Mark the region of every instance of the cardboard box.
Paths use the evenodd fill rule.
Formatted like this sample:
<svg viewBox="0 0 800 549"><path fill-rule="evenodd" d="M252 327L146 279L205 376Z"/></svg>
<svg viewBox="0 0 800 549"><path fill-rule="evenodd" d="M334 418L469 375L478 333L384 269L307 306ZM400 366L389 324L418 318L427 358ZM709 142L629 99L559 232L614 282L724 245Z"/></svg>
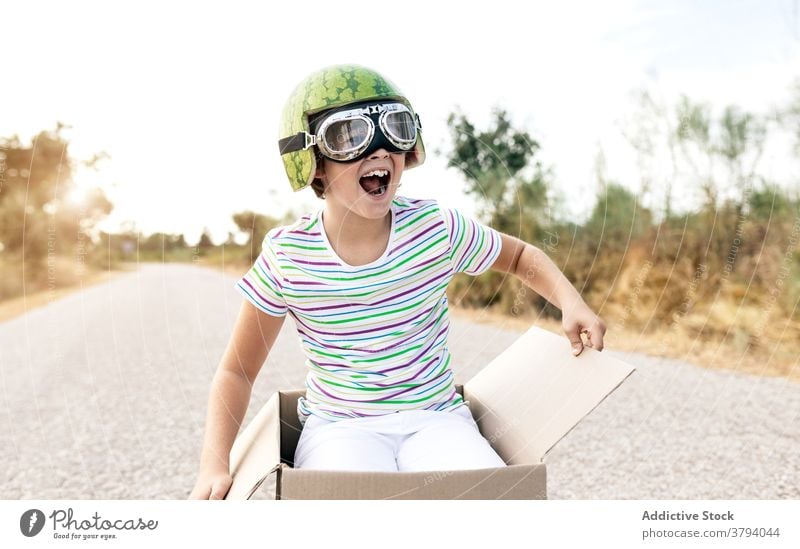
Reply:
<svg viewBox="0 0 800 549"><path fill-rule="evenodd" d="M301 432L295 405L303 390L279 391L271 397L258 414L236 439L230 457L233 482L226 499L249 499L270 474L276 474L276 499L546 499L546 469L543 459L550 449L627 378L634 371L633 367L604 353L587 348L577 357L572 355L568 339L533 326L459 390L467 401L482 434L506 463L507 467L467 470L419 472L369 472L297 469L292 468L294 452Z"/></svg>

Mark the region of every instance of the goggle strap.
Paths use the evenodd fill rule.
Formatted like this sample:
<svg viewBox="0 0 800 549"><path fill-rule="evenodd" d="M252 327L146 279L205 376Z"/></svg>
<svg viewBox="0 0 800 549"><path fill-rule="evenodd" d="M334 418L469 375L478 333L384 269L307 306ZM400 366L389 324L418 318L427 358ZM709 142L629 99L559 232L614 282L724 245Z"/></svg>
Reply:
<svg viewBox="0 0 800 549"><path fill-rule="evenodd" d="M278 143L281 155L308 149L316 144L316 136L303 131L292 136L280 139Z"/></svg>

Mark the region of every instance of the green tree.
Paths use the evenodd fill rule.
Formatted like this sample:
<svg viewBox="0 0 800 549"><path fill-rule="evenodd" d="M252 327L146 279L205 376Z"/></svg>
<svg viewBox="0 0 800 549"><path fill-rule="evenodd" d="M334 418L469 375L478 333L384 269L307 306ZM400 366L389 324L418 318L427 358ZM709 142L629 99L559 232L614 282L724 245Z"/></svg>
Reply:
<svg viewBox="0 0 800 549"><path fill-rule="evenodd" d="M199 248L201 254L203 254L213 247L214 245L207 227L204 227L203 231L196 246Z"/></svg>
<svg viewBox="0 0 800 549"><path fill-rule="evenodd" d="M782 127L790 131L794 138L794 142L795 152L800 152L800 78L792 86L791 98L789 103L786 107L778 109L774 116Z"/></svg>
<svg viewBox="0 0 800 549"><path fill-rule="evenodd" d="M479 132L463 113L451 113L447 118L453 146L447 154L448 166L456 168L466 180L466 193L473 197L481 212L483 220L495 228L528 241L538 240L548 206L548 173L536 156L541 146L528 132L514 127L506 111L498 108L493 110L489 128Z"/></svg>
<svg viewBox="0 0 800 549"><path fill-rule="evenodd" d="M516 128L505 110L496 107L492 113L490 124L486 130L478 130L464 113L452 112L447 119L453 147L446 153L448 167L456 168L466 180L466 192L476 201L482 220L498 230L534 244L546 238L545 232L548 207L548 174L537 157L541 145L526 131ZM456 303L479 306L497 304L502 310L509 311L521 304L519 296L524 295L525 306L542 301L531 292L520 291L520 282L512 278L507 284L502 284L504 275L490 271L475 281L457 277L452 290Z"/></svg>
<svg viewBox="0 0 800 549"><path fill-rule="evenodd" d="M652 213L640 203L639 197L626 188L614 182L608 182L602 186L596 203L589 218L584 226L589 233L596 236L592 240L595 246L609 247L618 252L623 252L629 247L632 240L636 240L647 232L652 224Z"/></svg>

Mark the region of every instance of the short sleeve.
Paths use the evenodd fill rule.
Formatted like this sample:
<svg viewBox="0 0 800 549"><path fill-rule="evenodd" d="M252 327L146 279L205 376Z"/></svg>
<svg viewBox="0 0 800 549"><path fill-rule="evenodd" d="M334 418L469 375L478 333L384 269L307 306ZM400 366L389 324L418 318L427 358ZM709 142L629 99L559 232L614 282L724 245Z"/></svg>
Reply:
<svg viewBox="0 0 800 549"><path fill-rule="evenodd" d="M273 316L284 316L288 309L282 293L282 277L279 270L277 260L268 234L263 240L261 253L251 268L236 284L236 289L249 301L259 309Z"/></svg>
<svg viewBox="0 0 800 549"><path fill-rule="evenodd" d="M451 251L451 259L454 273L461 272L471 275L476 276L488 270L495 261L501 251L501 240L499 232L452 208L441 208L448 234Z"/></svg>

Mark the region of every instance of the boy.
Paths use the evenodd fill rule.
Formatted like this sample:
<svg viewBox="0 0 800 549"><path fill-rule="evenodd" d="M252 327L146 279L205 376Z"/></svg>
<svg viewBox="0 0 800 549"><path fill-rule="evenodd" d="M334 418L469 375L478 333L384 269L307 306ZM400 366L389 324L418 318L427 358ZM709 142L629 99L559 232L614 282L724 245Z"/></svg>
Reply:
<svg viewBox="0 0 800 549"><path fill-rule="evenodd" d="M317 212L267 233L259 259L236 286L245 299L230 341L213 380L199 477L190 498L223 499L231 484L228 456L249 401L251 387L275 340L287 313L292 315L307 359L306 395L298 400L298 416L303 427L295 456L294 467L385 471L446 470L504 466L503 462L479 432L466 401L456 392L447 343L449 324L445 288L456 271L477 275L490 268L514 275L562 310L562 325L576 355L583 350L582 332L588 334L588 345L602 351L605 327L551 260L538 248L465 217L454 209L440 207L435 200L417 200L395 195L403 170L423 164L425 156L419 119L408 101L395 85L376 72L359 66L332 66L312 74L297 87L284 108L279 145L289 182L296 191L310 185L325 205Z"/></svg>

